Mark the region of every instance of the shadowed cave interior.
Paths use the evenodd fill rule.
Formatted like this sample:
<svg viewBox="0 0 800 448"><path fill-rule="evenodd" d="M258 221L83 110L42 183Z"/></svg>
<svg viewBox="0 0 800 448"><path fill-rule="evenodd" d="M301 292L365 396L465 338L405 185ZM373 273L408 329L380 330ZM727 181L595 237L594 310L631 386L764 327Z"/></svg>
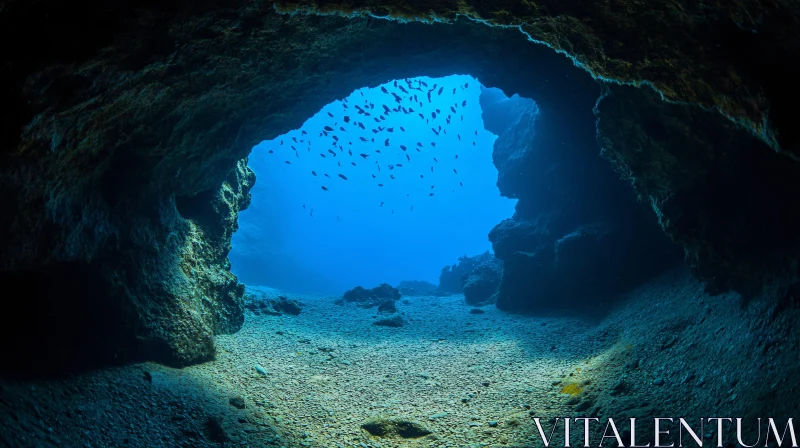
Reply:
<svg viewBox="0 0 800 448"><path fill-rule="evenodd" d="M427 446L432 444L530 446L537 437L531 417L576 416L734 415L788 417L798 410L797 399L777 400L797 373L796 286L798 271L798 166L791 156L795 134L786 130L785 106L769 88L764 94L774 105L771 133L731 116L729 103L708 107L708 99L591 76L587 65L531 40L516 27L495 27L466 19L429 23L233 7L228 12L199 6L183 14L157 13L128 24L111 20L96 44L74 41L75 51L54 50L35 61L3 68L4 94L16 113L3 123L0 237L3 249L1 283L20 307L4 315L0 336L8 343L1 362L0 409L4 414L1 440L12 446L63 446L68 439L95 445L157 446L238 444L292 446ZM389 299L341 294L356 285L371 288L397 271L389 261L362 269L344 280L323 282L263 273L287 261L270 252L282 237L256 244L244 219L252 212L294 226L298 223L265 200L295 199L275 172L259 172L255 158L334 102L404 80L435 82L455 73L473 77L484 130L497 138L489 145L497 190L514 208L475 237L494 253L424 277L386 279L403 294ZM338 248L319 253L310 245L282 253L306 254L324 268ZM24 5L0 9L3 25L24 11ZM399 280L428 280L435 287L421 292ZM740 101L747 120L762 107ZM115 413L90 404L99 400L110 403ZM286 168L283 157L271 161L270 169ZM381 124L356 113L368 129ZM355 271L344 262L331 272ZM80 414L84 427L64 417ZM378 150L388 135L375 133ZM733 347L750 361L738 363ZM459 199L480 212L479 202ZM761 75L741 74L756 84Z"/></svg>

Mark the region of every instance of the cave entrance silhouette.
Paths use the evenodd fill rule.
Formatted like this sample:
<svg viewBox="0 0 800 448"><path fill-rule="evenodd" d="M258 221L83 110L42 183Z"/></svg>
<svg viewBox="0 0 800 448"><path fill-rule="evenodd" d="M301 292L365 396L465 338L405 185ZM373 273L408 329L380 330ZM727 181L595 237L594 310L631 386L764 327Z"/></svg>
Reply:
<svg viewBox="0 0 800 448"><path fill-rule="evenodd" d="M421 280L437 285L442 267L455 263L461 255L475 256L491 249L487 234L497 223L513 215L516 200L501 197L497 185L498 174L493 162L493 148L498 135L520 119L508 116L512 108L501 100L510 101L497 89L485 89L476 78L462 74L441 78L418 77L393 80L373 88L358 89L344 99L328 104L297 129L254 147L248 162L256 174L250 207L241 213L231 253L232 270L245 284L270 286L293 292L339 294L357 285L372 287L385 282L396 285L405 280ZM536 105L530 99L526 126L535 119ZM488 97L491 115L482 108Z"/></svg>

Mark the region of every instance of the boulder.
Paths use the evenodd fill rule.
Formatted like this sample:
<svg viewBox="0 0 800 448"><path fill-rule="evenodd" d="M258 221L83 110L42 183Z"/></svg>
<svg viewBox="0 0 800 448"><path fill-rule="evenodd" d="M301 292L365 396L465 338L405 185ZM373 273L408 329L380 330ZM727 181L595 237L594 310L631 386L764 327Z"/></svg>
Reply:
<svg viewBox="0 0 800 448"><path fill-rule="evenodd" d="M401 294L399 290L386 283L384 283L374 288L366 289L361 286L357 286L354 288L345 292L341 298L346 302L351 302L356 303L360 306L367 308L380 305L387 301L395 301L401 298Z"/></svg>

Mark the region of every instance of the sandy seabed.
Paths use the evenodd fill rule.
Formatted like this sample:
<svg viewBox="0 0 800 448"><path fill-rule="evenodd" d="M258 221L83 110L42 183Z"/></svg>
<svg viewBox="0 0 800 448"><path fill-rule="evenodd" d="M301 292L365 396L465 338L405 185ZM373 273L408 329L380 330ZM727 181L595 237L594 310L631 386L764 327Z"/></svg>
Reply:
<svg viewBox="0 0 800 448"><path fill-rule="evenodd" d="M244 327L237 334L217 336L217 360L179 370L149 363L100 370L57 381L0 381L1 446L107 447L112 446L440 447L529 447L542 445L533 418L585 416L640 417L658 412L701 413L724 401L735 409L736 394L746 395L757 378L731 355L759 348L727 297L708 298L699 286L680 271L657 279L632 293L602 317L528 316L511 315L487 305L475 313L461 295L404 297L396 305L407 324L399 328L372 325L381 316L375 310L335 304L332 297L295 295L260 287L250 288L268 296L284 295L303 304L300 315L258 316L248 312ZM378 437L361 427L367 421L387 422L388 428L407 423L431 434L407 438L393 433Z"/></svg>

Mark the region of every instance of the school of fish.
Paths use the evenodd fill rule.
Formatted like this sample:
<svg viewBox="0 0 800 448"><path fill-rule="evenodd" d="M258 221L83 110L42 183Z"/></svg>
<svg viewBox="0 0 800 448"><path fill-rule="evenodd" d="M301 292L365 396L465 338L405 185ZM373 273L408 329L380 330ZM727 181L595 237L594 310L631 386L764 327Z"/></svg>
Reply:
<svg viewBox="0 0 800 448"><path fill-rule="evenodd" d="M347 181L349 177L335 171L343 163L354 166L365 163L372 167L370 174L377 188L383 187L385 183L396 179L395 173L399 173L404 167L403 163L418 159L431 161L426 165L432 173L439 162L436 156L436 140L447 133L447 128L457 116L461 122L465 119L462 110L467 107L467 100L454 102L445 113L431 105L434 96L441 96L445 89L434 83L431 88L424 80L406 80L394 81L392 91L384 86L379 88L386 99L386 104L376 104L365 99L363 104L353 104L346 99L342 101L342 109L339 115L329 112L328 117L334 119L333 125L325 125L319 131L319 137L329 139L331 145L321 150L317 141L313 148L305 130L301 132L301 138L293 137L291 143L284 144L284 140L280 140L278 147L288 146L294 156L299 158L302 148L308 153L319 151L319 158L337 162L329 174L320 169L321 175L333 181L335 177L342 181ZM431 141L410 141L403 126L392 127L380 125L392 114L416 115L431 127ZM372 135L358 137L361 142L371 144L375 153L382 155L385 161L388 154L397 159L392 163L387 163L382 167L379 161L370 159L371 154L363 153L355 154L350 148L353 144L348 129L358 132L367 131L368 127ZM320 186L323 191L330 191L333 183L325 183ZM434 197L435 185L430 185L429 197ZM469 82L458 87L463 90L469 88ZM317 170L312 170L309 175L319 177ZM416 173L421 180L425 178L425 173ZM457 95L457 89L453 87L451 95ZM458 176L458 169L453 167L454 176ZM285 164L292 165L291 160L284 160ZM275 154L275 150L269 149L268 154ZM462 188L464 182L457 179ZM459 133L458 142L463 141ZM458 161L458 153L453 160ZM473 135L479 135L477 129ZM313 208L309 215L313 217ZM472 147L477 143L472 140ZM383 200L378 207L383 207Z"/></svg>

